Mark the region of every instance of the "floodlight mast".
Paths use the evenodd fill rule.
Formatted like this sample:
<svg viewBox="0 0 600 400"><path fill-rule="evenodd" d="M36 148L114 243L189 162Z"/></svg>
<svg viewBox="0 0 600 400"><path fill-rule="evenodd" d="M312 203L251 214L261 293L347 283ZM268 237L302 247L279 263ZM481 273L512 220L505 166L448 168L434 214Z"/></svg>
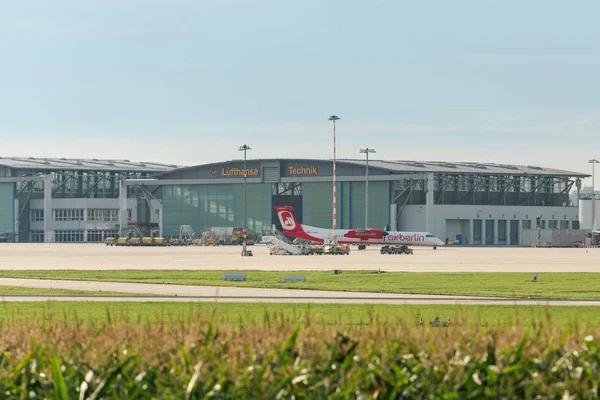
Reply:
<svg viewBox="0 0 600 400"><path fill-rule="evenodd" d="M336 201L336 156L336 121L340 119L337 115L331 115L328 120L333 122L333 220L332 243L333 245L337 244L336 235L337 206Z"/></svg>
<svg viewBox="0 0 600 400"><path fill-rule="evenodd" d="M366 154L366 160L365 193L366 198L365 199L365 229L369 229L368 220L368 202L369 194L368 187L369 179L368 181L369 175L369 153L376 153L375 149L370 148L366 148L364 149L360 149L359 152L362 153Z"/></svg>
<svg viewBox="0 0 600 400"><path fill-rule="evenodd" d="M243 245L242 256L248 256L247 247L247 202L246 198L247 164L246 166L247 161L246 152L252 149L246 144L239 147L238 151L244 151L244 160L243 169L244 182L243 186L244 190L244 213L243 218L244 218L243 241Z"/></svg>
<svg viewBox="0 0 600 400"><path fill-rule="evenodd" d="M592 164L592 230L596 230L596 221L595 202L595 164L600 163L600 161L596 159L592 159L587 162Z"/></svg>

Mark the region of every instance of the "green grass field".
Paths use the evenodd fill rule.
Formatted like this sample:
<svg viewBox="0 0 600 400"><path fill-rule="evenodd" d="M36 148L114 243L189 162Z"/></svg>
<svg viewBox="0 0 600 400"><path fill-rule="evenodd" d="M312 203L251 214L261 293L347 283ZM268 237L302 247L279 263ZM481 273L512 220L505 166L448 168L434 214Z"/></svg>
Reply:
<svg viewBox="0 0 600 400"><path fill-rule="evenodd" d="M600 273L540 273L538 282L531 282L531 273L419 273L393 272L379 273L371 271L345 271L340 275L334 275L330 272L312 271L292 271L280 272L258 271L246 271L247 282L227 282L223 280L223 271L144 270L114 270L92 271L61 270L43 271L1 271L0 277L54 279L173 284L215 286L232 286L266 288L285 288L368 292L499 297L546 299L600 299ZM306 275L307 282L283 283L283 275Z"/></svg>
<svg viewBox="0 0 600 400"><path fill-rule="evenodd" d="M60 321L73 322L76 314L82 323L89 322L99 323L110 319L114 321L149 322L161 320L168 321L186 321L201 318L213 318L220 323L240 325L262 324L266 318L272 318L295 322L301 322L308 317L315 323L329 324L342 323L350 325L364 325L374 318L382 320L394 320L403 318L413 320L420 315L426 323L438 316L444 321L449 318L459 324L463 321L480 326L512 326L518 321L525 326L543 322L550 318L555 325L560 326L580 325L585 326L597 326L600 322L600 315L596 307L582 307L560 306L551 307L537 306L523 306L469 305L465 306L445 305L389 305L309 304L269 303L150 303L54 302L36 302L12 303L8 302L0 304L0 321L4 322L16 319L33 320L42 317Z"/></svg>
<svg viewBox="0 0 600 400"><path fill-rule="evenodd" d="M58 289L34 288L15 286L0 286L0 302L1 300L1 296L18 295L59 295L82 296L93 296L97 295L108 296L114 296L131 295L131 294L115 292L106 292L88 291L80 290Z"/></svg>

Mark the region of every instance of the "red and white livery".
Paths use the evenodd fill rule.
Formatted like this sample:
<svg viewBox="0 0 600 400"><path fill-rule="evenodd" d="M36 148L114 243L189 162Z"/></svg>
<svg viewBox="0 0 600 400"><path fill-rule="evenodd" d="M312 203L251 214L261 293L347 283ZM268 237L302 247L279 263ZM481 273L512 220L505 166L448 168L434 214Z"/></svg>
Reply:
<svg viewBox="0 0 600 400"><path fill-rule="evenodd" d="M348 229L344 230L336 230L335 235L336 243L343 244L384 245L382 244L395 245L428 246L435 248L444 244L444 242L428 232L413 232L387 231L375 229ZM332 242L333 238L333 230L300 224L293 215L293 207L289 206L276 206L275 208L282 227L282 231L285 235L319 243Z"/></svg>

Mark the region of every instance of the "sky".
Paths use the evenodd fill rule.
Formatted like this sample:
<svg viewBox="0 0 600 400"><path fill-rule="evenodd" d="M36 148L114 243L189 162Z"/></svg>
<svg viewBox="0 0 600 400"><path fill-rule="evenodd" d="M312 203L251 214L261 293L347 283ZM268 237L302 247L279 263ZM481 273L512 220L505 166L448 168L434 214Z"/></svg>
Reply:
<svg viewBox="0 0 600 400"><path fill-rule="evenodd" d="M377 159L468 161L538 165L592 174L588 159L600 157L600 4L599 0L455 0L451 1L305 0L0 0L0 156L111 158L193 165L240 158L239 145L250 144L249 158L331 158L333 153L331 114L337 115L337 158L358 158L360 147L375 148ZM600 164L595 182L600 188Z"/></svg>

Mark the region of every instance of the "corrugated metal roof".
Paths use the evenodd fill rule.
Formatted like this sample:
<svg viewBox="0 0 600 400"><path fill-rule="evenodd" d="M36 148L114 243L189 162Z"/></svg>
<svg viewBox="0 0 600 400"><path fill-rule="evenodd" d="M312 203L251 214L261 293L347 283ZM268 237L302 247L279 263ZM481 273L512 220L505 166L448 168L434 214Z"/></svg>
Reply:
<svg viewBox="0 0 600 400"><path fill-rule="evenodd" d="M536 166L470 162L426 161L394 160L369 160L369 166L382 169L387 170L391 173L399 174L404 173L438 173L461 174L501 175L530 175L545 176L584 177L590 177L591 175L583 173L557 169ZM331 162L331 159L284 158L268 158L266 159L248 159L247 162L266 161L291 161L314 162ZM208 165L224 164L228 163L243 162L242 158L227 161L189 166L181 169L192 169ZM364 159L338 159L337 162L364 166L366 162Z"/></svg>
<svg viewBox="0 0 600 400"><path fill-rule="evenodd" d="M177 165L171 165L153 162L138 162L127 160L86 159L49 158L19 157L0 157L0 166L3 166L16 169L53 170L101 171L138 172L164 172L179 168Z"/></svg>
<svg viewBox="0 0 600 400"><path fill-rule="evenodd" d="M392 161L376 160L369 160L369 166L378 168L387 169L396 173L409 173L411 172L420 173L489 174L524 175L544 175L578 177L587 177L591 175L582 173L557 169L526 165L528 166L507 164L464 162L426 161L416 161L396 160ZM364 165L367 161L356 159L343 159L339 162L346 162L360 165Z"/></svg>

